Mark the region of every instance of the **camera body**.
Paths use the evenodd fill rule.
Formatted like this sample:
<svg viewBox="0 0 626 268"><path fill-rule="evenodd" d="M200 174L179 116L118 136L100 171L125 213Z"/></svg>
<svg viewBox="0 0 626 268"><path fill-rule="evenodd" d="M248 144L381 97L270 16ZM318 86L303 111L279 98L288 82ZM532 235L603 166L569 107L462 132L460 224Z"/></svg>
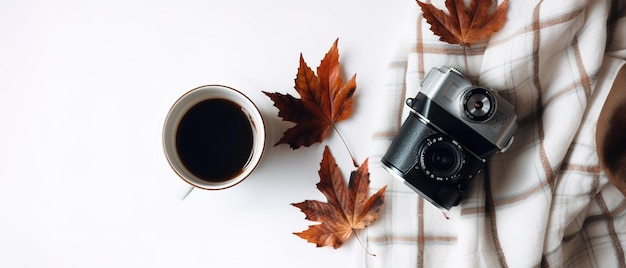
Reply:
<svg viewBox="0 0 626 268"><path fill-rule="evenodd" d="M407 99L406 103L411 110L382 159L383 167L401 179L411 188L439 208L448 210L460 202L464 193L470 188L472 179L482 172L488 159L495 153L506 151L513 142L513 134L517 128L515 107L490 89L473 85L472 82L455 69L443 66L439 68L433 68L426 76L416 97Z"/></svg>

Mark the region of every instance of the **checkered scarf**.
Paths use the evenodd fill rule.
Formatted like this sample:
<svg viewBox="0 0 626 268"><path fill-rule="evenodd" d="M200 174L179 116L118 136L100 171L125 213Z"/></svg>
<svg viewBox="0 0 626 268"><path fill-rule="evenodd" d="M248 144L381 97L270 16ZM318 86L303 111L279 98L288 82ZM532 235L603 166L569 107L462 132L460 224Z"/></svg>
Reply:
<svg viewBox="0 0 626 268"><path fill-rule="evenodd" d="M626 202L624 196L610 183L598 162L595 141L596 126L601 109L616 76L626 60L626 10L622 1L598 0L592 1L510 0L507 21L502 29L483 42L475 44L465 50L459 45L452 45L439 41L418 11L415 26L409 32L407 48L390 62L386 86L380 93L380 116L372 138L370 159L371 185L373 190L388 184L385 205L378 220L365 230L365 245L376 257L363 254L366 267L563 267L626 267ZM446 219L440 211L382 168L380 161L408 113L404 100L417 94L420 88L420 82L431 68L444 65L456 67L480 85L491 88L515 105L519 125L513 146L505 153L495 155L489 162L489 179L475 178L471 189L460 204L449 211L450 219ZM445 10L443 0L432 0L433 5ZM464 53L469 69L465 68Z"/></svg>

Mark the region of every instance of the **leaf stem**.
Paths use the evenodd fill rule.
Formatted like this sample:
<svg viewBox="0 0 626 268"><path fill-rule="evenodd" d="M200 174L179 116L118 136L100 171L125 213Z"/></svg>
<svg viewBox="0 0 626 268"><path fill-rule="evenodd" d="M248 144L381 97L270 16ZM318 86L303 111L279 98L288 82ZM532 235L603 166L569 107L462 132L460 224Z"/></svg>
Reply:
<svg viewBox="0 0 626 268"><path fill-rule="evenodd" d="M353 163L354 167L359 167L359 165L355 158L346 141L341 133L335 124L333 124L333 127L336 133L338 134L349 154Z"/></svg>
<svg viewBox="0 0 626 268"><path fill-rule="evenodd" d="M356 230L354 229L352 229L352 232L356 238L359 242L362 247L367 254L373 257L376 257L376 254L371 253L365 246L362 241L359 237Z"/></svg>

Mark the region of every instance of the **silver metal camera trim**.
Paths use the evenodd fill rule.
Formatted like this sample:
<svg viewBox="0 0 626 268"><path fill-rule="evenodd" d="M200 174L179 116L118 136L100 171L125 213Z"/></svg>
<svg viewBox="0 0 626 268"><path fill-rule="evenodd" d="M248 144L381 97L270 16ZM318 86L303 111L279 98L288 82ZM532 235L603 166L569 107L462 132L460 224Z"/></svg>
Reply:
<svg viewBox="0 0 626 268"><path fill-rule="evenodd" d="M438 105L460 119L465 124L481 136L490 141L503 152L511 145L512 141L513 133L517 128L516 118L518 117L514 111L514 106L500 96L497 92L485 87L481 87L493 93L496 99L494 115L486 121L476 122L467 118L462 107L462 99L466 92L476 87L469 79L456 69L445 66L439 68L433 68L426 76L422 82L420 91Z"/></svg>

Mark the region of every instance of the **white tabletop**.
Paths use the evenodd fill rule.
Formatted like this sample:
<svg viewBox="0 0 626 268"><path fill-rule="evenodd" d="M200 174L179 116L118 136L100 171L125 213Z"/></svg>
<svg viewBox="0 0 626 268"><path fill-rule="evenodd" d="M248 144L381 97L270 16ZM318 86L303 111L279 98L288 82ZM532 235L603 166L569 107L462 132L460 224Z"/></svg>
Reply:
<svg viewBox="0 0 626 268"><path fill-rule="evenodd" d="M289 204L310 199L326 200L315 187L324 144L330 147L346 177L353 167L337 134L331 134L323 143L293 151L286 145L272 146L292 123L282 122L271 102L261 91L296 94L293 88L300 52L314 69L337 37L345 77L357 74L356 108L352 117L338 125L360 163L368 156L371 121L377 110L375 103L377 92L385 83L384 73L404 30L413 25L412 16L417 7L413 0L332 0L305 1L289 0L203 0L151 1L143 0L71 1L4 0L0 5L0 212L0 267L360 267L363 248L353 238L341 249L319 248L292 234L315 224L304 219L304 214ZM260 166L248 179L233 188L221 191L193 190L186 200L180 200L188 186L168 167L161 144L161 132L166 113L180 95L197 86L216 83L228 85L246 93L261 109L269 130L268 147Z"/></svg>

